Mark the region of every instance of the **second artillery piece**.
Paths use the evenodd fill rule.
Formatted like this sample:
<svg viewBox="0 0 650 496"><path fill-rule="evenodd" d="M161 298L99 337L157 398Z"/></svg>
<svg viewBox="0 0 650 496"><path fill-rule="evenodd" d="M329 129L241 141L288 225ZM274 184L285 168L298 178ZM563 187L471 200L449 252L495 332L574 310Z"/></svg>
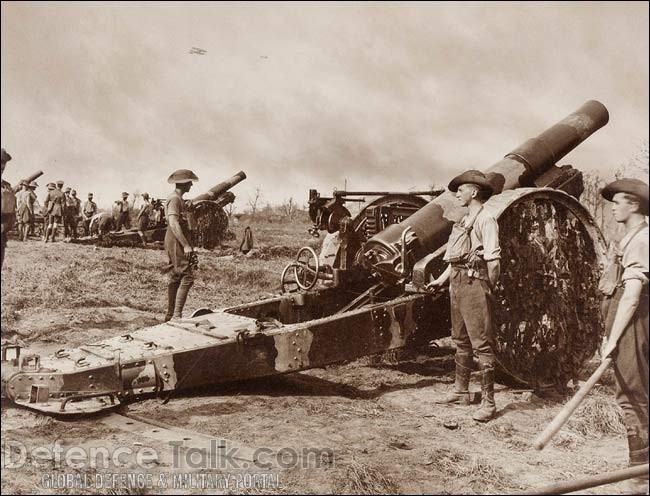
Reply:
<svg viewBox="0 0 650 496"><path fill-rule="evenodd" d="M429 202L419 195L391 194L381 196L353 217L344 205L347 194L322 199L314 190L310 195L310 212L314 225L311 234L328 231L319 255L307 246L282 273L282 295L220 310L200 309L183 322L168 322L74 349L62 349L51 355L23 354L18 346L3 348L2 395L19 404L43 412L64 415L102 410L147 394L169 395L180 389L294 372L423 343L449 334L449 306L446 292L431 293L424 288L431 275L437 276L445 268L441 258L453 222L464 214L451 193L426 192L436 198ZM575 198L582 193L582 174L570 166L557 167L556 163L609 120L607 109L597 101L589 101L574 113L509 153L486 171L502 179L501 192L484 204L499 221L503 276L494 292L497 361L504 372L532 386L565 385L567 380L574 378L599 346L603 331L597 287L600 264L606 255L603 238L590 215Z"/></svg>
<svg viewBox="0 0 650 496"><path fill-rule="evenodd" d="M229 219L224 209L228 205L234 202L236 196L229 190L247 178L246 174L241 171L189 201L188 216L192 231L192 246L208 249L212 249L219 246L228 233ZM103 246L119 246L134 247L143 244L136 228L125 230L100 233L70 241L82 244L97 244ZM153 204L156 214L152 220L150 228L143 232L147 241L161 244L164 240L165 234L167 228L164 210L164 200L154 200Z"/></svg>

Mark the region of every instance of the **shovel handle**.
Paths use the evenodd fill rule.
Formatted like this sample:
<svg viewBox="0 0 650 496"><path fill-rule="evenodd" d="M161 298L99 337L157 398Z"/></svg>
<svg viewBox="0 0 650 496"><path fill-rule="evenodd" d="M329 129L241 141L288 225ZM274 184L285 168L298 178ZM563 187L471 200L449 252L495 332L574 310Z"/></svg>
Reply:
<svg viewBox="0 0 650 496"><path fill-rule="evenodd" d="M568 403L562 409L549 425L545 428L543 432L539 434L533 443L535 449L540 450L544 448L563 426L605 372L612 362L612 358L606 357L599 366Z"/></svg>

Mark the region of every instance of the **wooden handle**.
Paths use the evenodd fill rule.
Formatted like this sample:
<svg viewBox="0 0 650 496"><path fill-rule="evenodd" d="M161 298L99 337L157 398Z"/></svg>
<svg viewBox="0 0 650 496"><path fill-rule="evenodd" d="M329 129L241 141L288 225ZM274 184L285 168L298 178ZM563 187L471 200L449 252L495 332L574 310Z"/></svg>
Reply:
<svg viewBox="0 0 650 496"><path fill-rule="evenodd" d="M567 403L553 420L534 441L533 446L538 450L542 450L562 427L581 403L589 392L594 386L612 362L612 358L609 357L603 360L601 364L581 387L571 400Z"/></svg>

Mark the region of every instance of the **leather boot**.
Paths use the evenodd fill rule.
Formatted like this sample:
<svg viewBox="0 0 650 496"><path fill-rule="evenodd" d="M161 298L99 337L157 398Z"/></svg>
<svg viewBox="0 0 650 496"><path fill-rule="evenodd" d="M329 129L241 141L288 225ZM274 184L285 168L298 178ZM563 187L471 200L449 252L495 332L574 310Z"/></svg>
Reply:
<svg viewBox="0 0 650 496"><path fill-rule="evenodd" d="M482 422L486 422L494 418L496 411L494 396L494 362L490 360L483 360L479 359L479 365L481 372L481 400L482 398L481 405L472 418L477 421Z"/></svg>
<svg viewBox="0 0 650 496"><path fill-rule="evenodd" d="M178 290L180 285L180 281L176 280L170 280L168 284L168 302L167 311L164 320L166 322L172 319L174 312Z"/></svg>
<svg viewBox="0 0 650 496"><path fill-rule="evenodd" d="M456 355L455 362L455 379L454 390L443 397L435 401L436 404L458 404L466 406L470 404L469 385L473 359L471 355Z"/></svg>
<svg viewBox="0 0 650 496"><path fill-rule="evenodd" d="M648 431L647 426L637 425L632 429L628 428L628 435L629 463L630 467L647 464L649 459L648 442ZM648 474L644 476L627 480L625 484L625 494L648 494L649 486L649 481Z"/></svg>
<svg viewBox="0 0 650 496"><path fill-rule="evenodd" d="M182 312L190 289L193 285L193 279L188 280L187 276L182 279L176 298L174 309L173 318L182 318Z"/></svg>

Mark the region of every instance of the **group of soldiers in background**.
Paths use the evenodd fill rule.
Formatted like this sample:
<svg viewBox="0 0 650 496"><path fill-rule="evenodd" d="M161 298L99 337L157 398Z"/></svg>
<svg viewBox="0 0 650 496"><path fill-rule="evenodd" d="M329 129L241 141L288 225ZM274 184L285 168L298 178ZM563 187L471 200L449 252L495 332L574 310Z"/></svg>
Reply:
<svg viewBox="0 0 650 496"><path fill-rule="evenodd" d="M115 201L115 214L100 212L96 203L93 199L93 193L89 193L86 201L82 203L75 190L69 187L63 188L65 182L60 180L55 183L51 182L47 184L47 194L41 208L35 191L38 186L36 181L20 183L21 190L16 194L16 227L19 240L26 241L29 236L35 236L38 211L42 214L43 242L55 241L59 226L63 226L65 238L77 239L79 235L79 222L83 221L83 236L100 235L131 228L131 212L133 208L128 199L129 193L123 191L121 200ZM151 224L159 225L164 218L161 200L152 201L147 192L142 194L143 203L137 215L136 221L141 241L146 245L145 231L150 228Z"/></svg>

